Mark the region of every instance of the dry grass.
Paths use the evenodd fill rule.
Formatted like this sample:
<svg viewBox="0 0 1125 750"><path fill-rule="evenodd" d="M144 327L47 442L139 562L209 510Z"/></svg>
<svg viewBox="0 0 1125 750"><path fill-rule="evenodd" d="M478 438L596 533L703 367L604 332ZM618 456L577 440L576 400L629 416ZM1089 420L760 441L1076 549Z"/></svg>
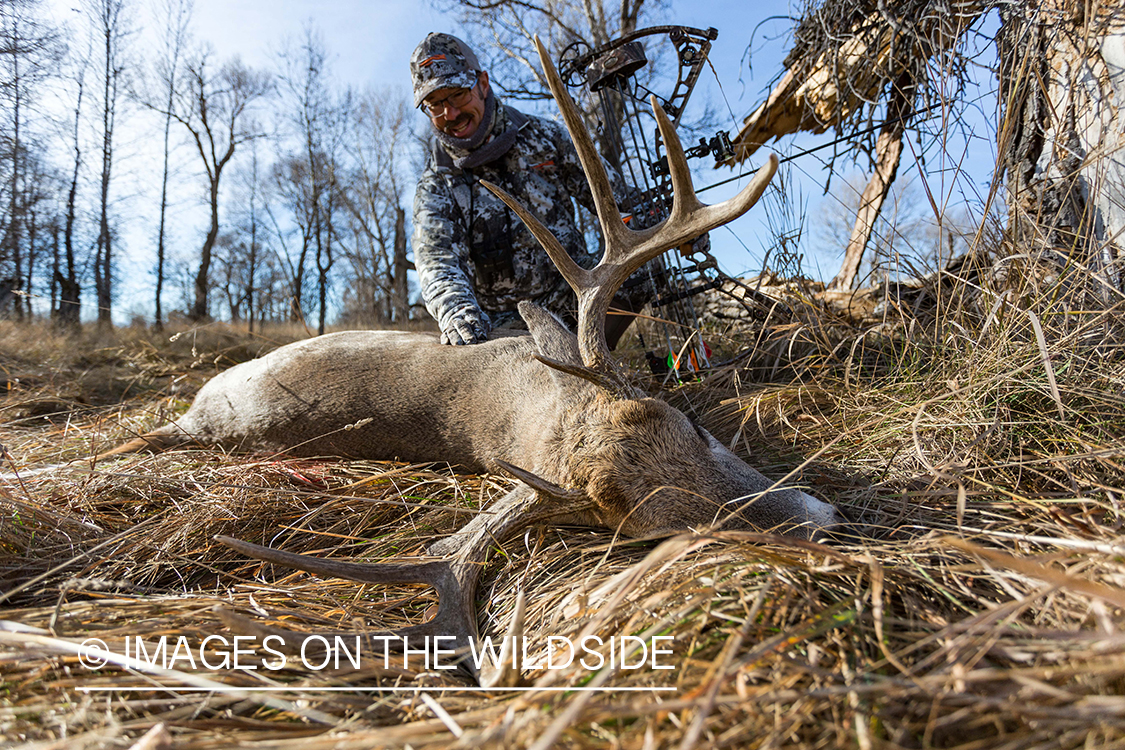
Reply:
<svg viewBox="0 0 1125 750"><path fill-rule="evenodd" d="M396 627L424 620L434 597L416 586L379 588L251 563L211 539L220 533L297 552L370 560L414 554L509 488L504 479L453 474L448 468L191 452L133 457L0 483L0 586L2 593L0 732L13 747L129 747L158 724L175 748L560 747L844 747L1068 748L1125 746L1125 540L1121 531L1125 457L1119 308L1087 314L1050 285L956 299L896 326L862 331L804 317L800 353L766 370L792 379L759 384L763 370L785 347L759 347L704 383L682 387L671 397L773 477L797 469L804 484L848 513L865 536L828 547L745 533L714 533L640 543L585 529L542 529L503 546L483 578L477 601L482 632L501 635L520 591L528 595L528 630L537 645L549 635L673 636L674 669L530 670L526 676L540 691L479 693L448 673L421 674L373 660L358 669L196 670L181 662L172 675L112 665L95 672L82 668L73 647L96 636L119 652L125 640L229 635L230 613L299 631ZM8 328L0 358L9 385L0 406L0 442L20 466L81 458L165 420L216 369L254 354L261 344L212 331L168 344L138 334L76 343L39 330ZM753 340L793 336L793 330L770 329ZM579 686L612 688L604 692L547 690ZM233 690L268 685L286 689L269 693ZM666 692L627 692L624 688L673 688Z"/></svg>

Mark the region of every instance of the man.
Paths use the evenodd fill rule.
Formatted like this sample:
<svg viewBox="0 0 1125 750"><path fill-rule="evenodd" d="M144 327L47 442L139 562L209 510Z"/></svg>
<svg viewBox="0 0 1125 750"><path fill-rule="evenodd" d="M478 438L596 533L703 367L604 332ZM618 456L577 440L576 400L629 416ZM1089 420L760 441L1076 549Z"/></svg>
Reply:
<svg viewBox="0 0 1125 750"><path fill-rule="evenodd" d="M575 261L586 268L595 265L575 220L574 200L593 211L589 188L569 136L561 125L502 105L472 50L462 41L448 34L432 33L415 49L411 62L414 102L430 119L434 131L430 153L415 196L413 247L423 300L440 327L442 343L458 345L483 342L494 328L521 326L516 307L520 300L532 300L565 319L572 318L576 302L571 290L533 236L503 202L480 184L481 179L495 183L517 198L550 229ZM612 347L632 318L610 315L607 324L607 338ZM614 169L608 170L620 203L625 185ZM618 305L637 311L644 301L619 296Z"/></svg>

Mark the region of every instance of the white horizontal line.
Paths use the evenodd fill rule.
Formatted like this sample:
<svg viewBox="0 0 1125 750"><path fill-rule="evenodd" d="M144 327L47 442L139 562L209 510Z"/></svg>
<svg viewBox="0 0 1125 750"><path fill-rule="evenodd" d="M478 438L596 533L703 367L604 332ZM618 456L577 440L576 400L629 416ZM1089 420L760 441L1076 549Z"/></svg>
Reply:
<svg viewBox="0 0 1125 750"><path fill-rule="evenodd" d="M323 687L319 688L301 687L231 687L224 689L190 686L155 685L149 686L99 687L77 687L78 692L149 692L163 690L174 690L178 692L234 693L247 692L296 692L305 693L328 692L422 692L445 691L491 692L649 692L674 692L679 689L675 687L522 687L501 688L445 686L423 687Z"/></svg>

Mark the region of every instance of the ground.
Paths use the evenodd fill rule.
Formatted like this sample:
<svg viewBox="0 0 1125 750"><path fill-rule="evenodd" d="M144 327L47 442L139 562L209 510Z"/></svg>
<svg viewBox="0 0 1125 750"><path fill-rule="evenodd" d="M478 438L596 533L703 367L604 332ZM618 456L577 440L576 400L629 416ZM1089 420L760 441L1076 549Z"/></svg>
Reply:
<svg viewBox="0 0 1125 750"><path fill-rule="evenodd" d="M457 673L408 669L368 652L361 664L320 667L288 654L283 669L268 669L257 652L239 669L221 665L225 644L254 627L355 633L422 622L436 599L422 586L379 587L292 571L248 559L213 540L217 533L314 556L370 561L416 554L513 486L504 477L464 475L445 467L195 450L91 462L88 458L180 413L207 376L303 333L251 337L218 325L161 337L138 331L72 337L8 323L0 334L0 436L6 468L22 476L0 482L0 731L11 747L323 748L496 746L573 747L1107 747L1125 744L1124 594L1122 361L1103 336L1092 346L1089 327L1048 329L1041 349L1027 317L1014 314L970 330L963 324L902 335L787 325L765 333L704 382L681 385L666 395L772 478L795 471L805 487L850 515L857 536L822 545L745 532L700 532L641 542L590 529L544 527L498 548L477 592L481 634L499 637L507 629L519 591L527 595L528 689L481 693ZM93 670L80 660L79 645L97 637L117 656L185 644L166 672L122 659ZM557 669L535 668L549 638L601 637L604 659ZM633 669L609 661L626 635L625 645L669 648ZM211 635L204 653L217 670L187 659ZM69 468L38 474L27 470L66 460ZM748 339L728 331L733 350Z"/></svg>

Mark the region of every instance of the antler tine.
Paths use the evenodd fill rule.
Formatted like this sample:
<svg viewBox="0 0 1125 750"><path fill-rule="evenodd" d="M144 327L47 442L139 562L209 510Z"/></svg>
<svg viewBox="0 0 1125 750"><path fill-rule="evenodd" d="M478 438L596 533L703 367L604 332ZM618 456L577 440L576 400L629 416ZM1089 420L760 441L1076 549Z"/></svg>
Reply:
<svg viewBox="0 0 1125 750"><path fill-rule="evenodd" d="M364 583L377 584L428 584L437 587L448 564L443 560L435 560L412 563L355 563L314 557L277 550L218 534L215 540L245 555L271 563L324 576L344 578Z"/></svg>
<svg viewBox="0 0 1125 750"><path fill-rule="evenodd" d="M452 639L452 643L443 644L443 648L451 647L467 654L472 640L478 636L474 613L473 590L484 560L468 560L460 556L452 561L443 559L413 562L353 563L285 552L224 536L215 536L216 540L247 556L275 564L324 576L341 578L372 584L420 583L432 586L438 593L438 606L436 615L428 622L391 631L380 631L366 635L372 638L408 639L440 636ZM461 661L461 667L467 674L479 678L467 661Z"/></svg>
<svg viewBox="0 0 1125 750"><path fill-rule="evenodd" d="M467 629L456 615L456 606L462 594L460 577L449 561L442 559L413 562L356 563L320 558L278 550L220 535L215 540L247 556L271 563L328 577L342 578L363 583L383 585L396 584L424 584L432 586L437 592L439 599L438 614L429 622L396 631L395 635L476 635L475 625Z"/></svg>
<svg viewBox="0 0 1125 750"><path fill-rule="evenodd" d="M565 125L570 135L588 183L606 244L606 259L615 260L609 256L609 247L630 242L629 235L634 234L621 219L608 175L598 150L585 124L582 114L570 96L545 47L536 34L535 42L540 61L552 95L558 106Z"/></svg>
<svg viewBox="0 0 1125 750"><path fill-rule="evenodd" d="M696 195L686 156L676 131L654 95L650 100L665 147L673 190L673 204L668 218L658 228L657 235L650 239L654 247L642 249L643 241L637 241L638 247L630 253L637 257L636 268L670 248L678 246L741 216L756 204L776 172L779 163L776 155L770 153L767 163L760 167L751 180L737 195L723 202L709 206L701 202Z"/></svg>

